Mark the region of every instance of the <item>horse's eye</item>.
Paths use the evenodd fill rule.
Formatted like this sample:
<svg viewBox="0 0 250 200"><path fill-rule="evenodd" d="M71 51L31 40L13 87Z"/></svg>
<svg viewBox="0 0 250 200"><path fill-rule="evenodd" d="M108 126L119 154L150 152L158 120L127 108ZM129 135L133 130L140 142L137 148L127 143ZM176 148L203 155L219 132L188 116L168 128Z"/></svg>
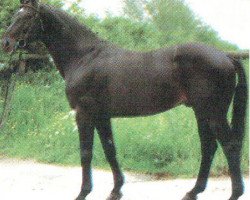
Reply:
<svg viewBox="0 0 250 200"><path fill-rule="evenodd" d="M22 48L23 48L27 45L26 44L25 40L21 40L18 42L18 46Z"/></svg>

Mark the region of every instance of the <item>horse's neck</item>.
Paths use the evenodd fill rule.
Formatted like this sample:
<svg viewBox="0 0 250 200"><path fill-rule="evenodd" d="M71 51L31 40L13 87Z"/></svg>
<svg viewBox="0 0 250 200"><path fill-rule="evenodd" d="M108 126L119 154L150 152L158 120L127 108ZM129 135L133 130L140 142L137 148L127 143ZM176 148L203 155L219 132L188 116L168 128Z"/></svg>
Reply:
<svg viewBox="0 0 250 200"><path fill-rule="evenodd" d="M43 41L47 47L49 52L53 58L54 61L58 69L63 77L66 75L63 73L71 67L74 67L72 63L76 63L79 60L84 60L84 57L88 58L87 54L89 53L91 48L95 48L99 42L99 40L96 35L86 28L81 26L77 27L74 27L69 30L68 25L63 23L63 19L62 21L52 17L54 16L50 13L49 17L52 19L47 18L44 23L45 31L45 37L43 37ZM46 27L49 27L47 31Z"/></svg>

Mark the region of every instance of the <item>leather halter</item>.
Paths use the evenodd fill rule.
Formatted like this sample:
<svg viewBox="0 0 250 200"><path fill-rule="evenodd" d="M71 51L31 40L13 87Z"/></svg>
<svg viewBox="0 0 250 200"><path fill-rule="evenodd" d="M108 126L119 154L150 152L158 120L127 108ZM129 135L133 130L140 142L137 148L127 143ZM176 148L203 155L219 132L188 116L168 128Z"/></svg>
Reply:
<svg viewBox="0 0 250 200"><path fill-rule="evenodd" d="M38 8L35 7L31 5L27 4L23 4L19 7L22 8L31 8L36 13L33 20L30 24L29 28L22 38L19 39L17 43L17 46L21 47L21 48L26 46L26 44L28 37L29 33L32 31L33 25L34 25L36 20L39 19L40 23L40 27L41 27L43 33L45 30L43 24L43 22L40 16L40 6L38 6ZM21 46L19 45L20 41L24 41L24 44Z"/></svg>

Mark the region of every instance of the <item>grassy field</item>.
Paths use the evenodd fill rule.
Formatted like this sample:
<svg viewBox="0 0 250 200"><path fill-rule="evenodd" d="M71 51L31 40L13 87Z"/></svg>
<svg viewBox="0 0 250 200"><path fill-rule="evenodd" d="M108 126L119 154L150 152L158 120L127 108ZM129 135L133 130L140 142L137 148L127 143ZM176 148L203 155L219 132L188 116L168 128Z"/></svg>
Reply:
<svg viewBox="0 0 250 200"><path fill-rule="evenodd" d="M57 71L53 70L49 72L45 71L41 71L35 74L30 73L23 77L18 82L13 101L13 109L6 127L0 135L0 155L29 159L35 159L42 162L69 165L80 165L78 135L76 126L74 121L74 117L70 111L64 92L64 83ZM164 174L168 176L189 177L195 176L198 172L200 159L200 147L195 118L192 110L183 106L181 106L160 115L150 117L140 118L113 119L113 128L118 154L119 160L123 169L133 171ZM212 170L212 175L217 176L227 174L227 168L226 159L219 148ZM99 168L108 168L98 137L95 137L95 144L93 164ZM249 153L248 155L249 143L249 137L247 133L245 140L243 155L243 169L244 173L248 173Z"/></svg>

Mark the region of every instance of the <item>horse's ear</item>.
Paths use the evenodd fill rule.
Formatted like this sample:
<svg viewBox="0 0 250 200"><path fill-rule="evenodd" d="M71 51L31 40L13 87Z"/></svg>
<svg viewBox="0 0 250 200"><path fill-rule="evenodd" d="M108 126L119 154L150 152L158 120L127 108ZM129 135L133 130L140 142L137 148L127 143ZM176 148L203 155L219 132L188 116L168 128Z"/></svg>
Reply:
<svg viewBox="0 0 250 200"><path fill-rule="evenodd" d="M30 5L36 7L38 6L39 0L20 0L20 4Z"/></svg>

